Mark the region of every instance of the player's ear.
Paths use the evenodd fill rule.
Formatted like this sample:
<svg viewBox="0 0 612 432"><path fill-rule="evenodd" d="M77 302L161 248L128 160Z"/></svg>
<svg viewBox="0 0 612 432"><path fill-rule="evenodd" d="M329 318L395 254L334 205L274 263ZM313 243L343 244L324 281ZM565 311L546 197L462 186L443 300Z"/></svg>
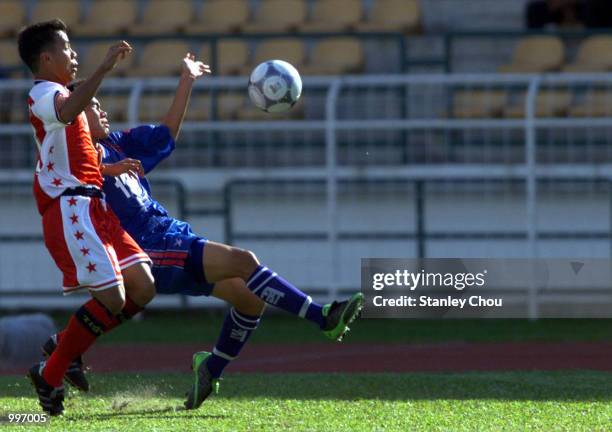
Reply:
<svg viewBox="0 0 612 432"><path fill-rule="evenodd" d="M39 56L39 67L50 62L51 60L51 56L50 52L46 51L42 51Z"/></svg>

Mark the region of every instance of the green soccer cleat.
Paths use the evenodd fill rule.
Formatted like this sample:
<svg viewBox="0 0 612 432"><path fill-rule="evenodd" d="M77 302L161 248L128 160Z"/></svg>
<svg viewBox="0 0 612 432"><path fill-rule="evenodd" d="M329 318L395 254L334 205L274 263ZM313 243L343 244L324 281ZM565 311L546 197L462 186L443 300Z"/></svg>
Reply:
<svg viewBox="0 0 612 432"><path fill-rule="evenodd" d="M347 326L358 317L363 307L364 297L362 293L356 293L349 299L345 301L339 302L334 301L333 303L324 305L322 313L325 318L325 325L323 329L324 334L332 340L341 341L345 333L351 329Z"/></svg>
<svg viewBox="0 0 612 432"><path fill-rule="evenodd" d="M214 378L211 375L206 366L206 361L212 354L208 352L203 351L194 353L192 361L192 370L194 371L195 381L191 389L187 394L187 399L184 404L186 409L198 409L204 401L213 391L218 394L220 379Z"/></svg>

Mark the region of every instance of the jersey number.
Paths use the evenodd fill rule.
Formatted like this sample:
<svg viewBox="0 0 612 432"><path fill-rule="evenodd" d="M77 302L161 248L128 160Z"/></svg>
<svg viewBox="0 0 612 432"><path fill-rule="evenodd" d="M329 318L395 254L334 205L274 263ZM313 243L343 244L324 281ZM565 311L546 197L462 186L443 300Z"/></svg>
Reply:
<svg viewBox="0 0 612 432"><path fill-rule="evenodd" d="M119 188L128 199L134 196L138 198L142 195L142 190L139 182L128 174L122 174L119 176L115 177L115 186Z"/></svg>

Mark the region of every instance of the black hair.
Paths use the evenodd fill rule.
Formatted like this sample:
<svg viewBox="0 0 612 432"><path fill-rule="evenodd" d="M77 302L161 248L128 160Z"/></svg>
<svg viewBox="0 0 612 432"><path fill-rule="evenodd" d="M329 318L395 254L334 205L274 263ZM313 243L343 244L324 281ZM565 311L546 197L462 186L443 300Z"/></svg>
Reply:
<svg viewBox="0 0 612 432"><path fill-rule="evenodd" d="M41 53L57 40L57 32L61 31L68 32L66 24L61 19L53 19L53 20L36 23L24 28L19 32L18 39L18 48L19 54L22 60L34 74L37 72L39 67L39 58Z"/></svg>

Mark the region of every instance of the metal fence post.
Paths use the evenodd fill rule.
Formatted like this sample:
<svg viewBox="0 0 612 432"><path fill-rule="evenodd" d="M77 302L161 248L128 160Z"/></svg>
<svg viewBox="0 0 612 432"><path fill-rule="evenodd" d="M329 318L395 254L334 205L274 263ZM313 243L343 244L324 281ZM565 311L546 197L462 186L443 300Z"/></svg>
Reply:
<svg viewBox="0 0 612 432"><path fill-rule="evenodd" d="M526 188L526 221L527 237L528 257L530 261L531 274L530 283L528 289L528 315L530 319L537 319L539 314L538 299L538 290L536 274L536 264L535 260L538 255L537 203L537 160L535 112L535 104L541 80L540 76L535 76L529 84L527 95L525 102L525 110L526 114L525 123L525 164L526 170L525 174Z"/></svg>
<svg viewBox="0 0 612 432"><path fill-rule="evenodd" d="M340 77L332 82L328 90L326 101L326 123L325 130L326 134L325 138L326 142L326 193L328 236L330 267L330 297L337 298L339 279L338 237L337 220L337 201L338 197L337 176L337 148L336 121L337 101L342 82Z"/></svg>
<svg viewBox="0 0 612 432"><path fill-rule="evenodd" d="M127 115L129 128L133 128L138 126L139 112L139 104L144 85L142 80L140 80L135 83L130 92L128 102L128 110Z"/></svg>

